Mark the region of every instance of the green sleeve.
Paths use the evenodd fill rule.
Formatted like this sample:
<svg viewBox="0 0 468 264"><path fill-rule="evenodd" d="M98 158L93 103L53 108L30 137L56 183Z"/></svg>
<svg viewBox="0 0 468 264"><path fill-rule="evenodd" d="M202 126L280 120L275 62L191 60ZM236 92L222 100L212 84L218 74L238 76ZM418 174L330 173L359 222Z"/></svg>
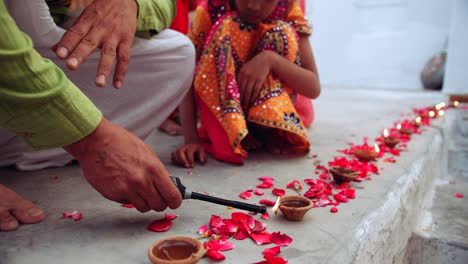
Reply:
<svg viewBox="0 0 468 264"><path fill-rule="evenodd" d="M138 5L139 7L137 23L137 31L136 36L144 38L150 38L156 34L164 29L168 28L171 24L176 12L175 4L175 0L137 0Z"/></svg>
<svg viewBox="0 0 468 264"><path fill-rule="evenodd" d="M21 32L5 8L4 1L0 0L0 50L0 126L16 134L23 139L35 149L41 149L66 146L83 138L93 132L102 119L102 114L94 105L73 83L69 81L61 70L49 60L42 58L34 49L30 38Z"/></svg>

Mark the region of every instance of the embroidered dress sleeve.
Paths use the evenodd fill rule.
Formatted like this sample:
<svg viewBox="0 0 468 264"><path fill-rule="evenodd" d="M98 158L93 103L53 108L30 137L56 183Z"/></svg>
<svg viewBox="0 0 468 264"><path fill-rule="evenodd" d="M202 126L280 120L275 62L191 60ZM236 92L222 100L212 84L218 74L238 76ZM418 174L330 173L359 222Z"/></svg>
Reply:
<svg viewBox="0 0 468 264"><path fill-rule="evenodd" d="M312 30L310 24L309 26L309 22L305 19L304 14L300 6L296 0L290 0L290 6L289 11L287 15L286 21L291 24L291 25L296 31L299 34L310 36L312 34Z"/></svg>
<svg viewBox="0 0 468 264"><path fill-rule="evenodd" d="M137 36L144 38L150 38L170 26L175 15L176 8L175 7L175 0L136 0L139 6L137 24Z"/></svg>
<svg viewBox="0 0 468 264"><path fill-rule="evenodd" d="M40 149L65 146L77 141L91 133L98 125L102 118L102 114L86 96L72 83L68 80L63 72L49 60L42 58L34 49L30 38L20 31L6 9L3 1L0 1L0 53L0 126L18 135L34 148Z"/></svg>
<svg viewBox="0 0 468 264"><path fill-rule="evenodd" d="M190 28L188 36L194 45L196 52L196 56L197 62L203 52L203 48L209 33L212 27L212 21L210 16L207 10L202 6L198 6L196 10L195 16Z"/></svg>

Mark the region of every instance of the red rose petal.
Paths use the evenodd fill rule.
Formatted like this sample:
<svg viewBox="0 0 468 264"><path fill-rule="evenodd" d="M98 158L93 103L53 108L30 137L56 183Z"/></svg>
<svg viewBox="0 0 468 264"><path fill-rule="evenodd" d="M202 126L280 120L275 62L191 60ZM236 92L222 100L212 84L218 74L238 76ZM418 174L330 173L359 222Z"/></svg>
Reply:
<svg viewBox="0 0 468 264"><path fill-rule="evenodd" d="M261 215L261 218L265 220L267 220L271 217L270 216L268 212L265 212L265 213Z"/></svg>
<svg viewBox="0 0 468 264"><path fill-rule="evenodd" d="M62 218L69 218L75 220L73 221L78 221L82 220L82 213L78 211L74 211L72 212L66 212L62 213Z"/></svg>
<svg viewBox="0 0 468 264"><path fill-rule="evenodd" d="M122 207L129 208L134 208L134 205L132 204L121 204Z"/></svg>
<svg viewBox="0 0 468 264"><path fill-rule="evenodd" d="M274 206L276 202L271 200L265 199L263 199L258 202L261 204L267 206Z"/></svg>
<svg viewBox="0 0 468 264"><path fill-rule="evenodd" d="M284 189L274 188L272 191L273 194L277 196L281 197L285 195L285 191Z"/></svg>
<svg viewBox="0 0 468 264"><path fill-rule="evenodd" d="M274 256L278 255L281 251L281 247L279 246L273 246L275 247L268 248L262 251L262 254L265 256Z"/></svg>
<svg viewBox="0 0 468 264"><path fill-rule="evenodd" d="M293 181L289 183L286 187L290 189L297 190L301 190L302 188L302 184L297 180L293 180Z"/></svg>
<svg viewBox="0 0 468 264"><path fill-rule="evenodd" d="M284 259L282 257L276 256L265 256L265 258L267 261L267 263L272 264L287 264L288 262Z"/></svg>
<svg viewBox="0 0 468 264"><path fill-rule="evenodd" d="M178 215L174 214L167 214L166 212L165 217L165 219L170 221L178 217Z"/></svg>
<svg viewBox="0 0 468 264"><path fill-rule="evenodd" d="M225 259L225 256L218 251L213 250L209 249L208 248L206 255L211 259L216 261L220 261Z"/></svg>
<svg viewBox="0 0 468 264"><path fill-rule="evenodd" d="M271 235L271 242L279 246L287 246L291 244L292 242L292 238L285 234L284 233L282 234L279 232L273 232Z"/></svg>
<svg viewBox="0 0 468 264"><path fill-rule="evenodd" d="M339 212L338 211L338 208L336 207L331 207L330 210L330 212L335 213Z"/></svg>
<svg viewBox="0 0 468 264"><path fill-rule="evenodd" d="M233 238L235 238L237 240L243 240L247 238L248 238L248 234L245 230L241 229L240 229L234 234Z"/></svg>
<svg viewBox="0 0 468 264"><path fill-rule="evenodd" d="M258 180L264 181L268 181L273 182L274 180L274 178L267 176L260 176L262 177L258 177Z"/></svg>
<svg viewBox="0 0 468 264"><path fill-rule="evenodd" d="M464 195L460 193L455 193L455 197L460 199L464 197Z"/></svg>
<svg viewBox="0 0 468 264"><path fill-rule="evenodd" d="M170 229L172 225L172 222L169 220L165 219L161 219L153 222L149 225L148 225L147 229L154 232L164 232Z"/></svg>
<svg viewBox="0 0 468 264"><path fill-rule="evenodd" d="M271 182L264 182L262 183L257 185L256 187L259 188L264 189L268 189L272 187L273 187L274 184Z"/></svg>
<svg viewBox="0 0 468 264"><path fill-rule="evenodd" d="M198 230L198 234L203 235L208 231L208 228L206 224L201 226L200 226Z"/></svg>
<svg viewBox="0 0 468 264"><path fill-rule="evenodd" d="M216 215L212 215L210 219L209 225L211 228L215 228L219 226L221 223L222 225L222 218Z"/></svg>
<svg viewBox="0 0 468 264"><path fill-rule="evenodd" d="M251 196L252 196L250 191L248 190L246 191L245 191L239 194L239 197L247 200L251 198Z"/></svg>
<svg viewBox="0 0 468 264"><path fill-rule="evenodd" d="M257 233L252 233L250 236L251 238L257 245L261 245L268 244L272 243L271 239L271 235L269 233L265 232L255 232Z"/></svg>
<svg viewBox="0 0 468 264"><path fill-rule="evenodd" d="M254 194L258 196L260 196L264 195L264 192L258 189L255 189Z"/></svg>

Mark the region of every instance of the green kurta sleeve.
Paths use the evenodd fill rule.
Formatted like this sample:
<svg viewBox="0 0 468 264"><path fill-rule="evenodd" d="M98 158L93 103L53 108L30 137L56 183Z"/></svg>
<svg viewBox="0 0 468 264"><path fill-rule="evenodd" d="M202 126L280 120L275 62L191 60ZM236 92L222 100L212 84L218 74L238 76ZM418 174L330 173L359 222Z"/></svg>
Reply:
<svg viewBox="0 0 468 264"><path fill-rule="evenodd" d="M137 23L137 36L145 38L149 38L156 34L164 29L168 28L171 24L176 12L175 4L175 0L137 0L139 7Z"/></svg>
<svg viewBox="0 0 468 264"><path fill-rule="evenodd" d="M60 147L73 143L90 134L98 125L102 118L102 114L94 105L73 83L69 81L61 70L49 60L42 58L33 48L31 39L21 32L5 8L4 1L0 0L0 126L18 135L34 148L38 149Z"/></svg>

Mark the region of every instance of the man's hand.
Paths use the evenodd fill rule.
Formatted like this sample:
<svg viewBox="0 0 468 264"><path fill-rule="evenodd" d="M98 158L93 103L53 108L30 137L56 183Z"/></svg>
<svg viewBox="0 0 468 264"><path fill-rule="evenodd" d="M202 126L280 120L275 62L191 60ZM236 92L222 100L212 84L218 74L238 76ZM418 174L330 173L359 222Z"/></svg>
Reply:
<svg viewBox="0 0 468 264"><path fill-rule="evenodd" d="M96 76L96 85L102 87L106 84L114 63L116 55L117 59L113 82L115 88L121 87L129 65L130 59L130 50L136 30L136 25L138 6L135 0L95 0L88 6L85 9L74 25L68 30L57 45L56 53L59 58L66 59L67 67L72 70L76 70L96 49L100 48L101 52L101 57Z"/></svg>
<svg viewBox="0 0 468 264"><path fill-rule="evenodd" d="M182 199L180 192L169 177L169 173L149 145L145 143L126 130L104 119L93 133L83 139L63 148L77 158L86 178L91 185L106 198L121 203L132 203L141 213L149 210L164 211L167 207L174 209L180 206Z"/></svg>
<svg viewBox="0 0 468 264"><path fill-rule="evenodd" d="M275 55L273 52L265 51L258 54L249 61L243 65L238 75L237 79L240 96L241 104L244 110L248 109L255 101L259 96L267 77L271 70L272 57Z"/></svg>

